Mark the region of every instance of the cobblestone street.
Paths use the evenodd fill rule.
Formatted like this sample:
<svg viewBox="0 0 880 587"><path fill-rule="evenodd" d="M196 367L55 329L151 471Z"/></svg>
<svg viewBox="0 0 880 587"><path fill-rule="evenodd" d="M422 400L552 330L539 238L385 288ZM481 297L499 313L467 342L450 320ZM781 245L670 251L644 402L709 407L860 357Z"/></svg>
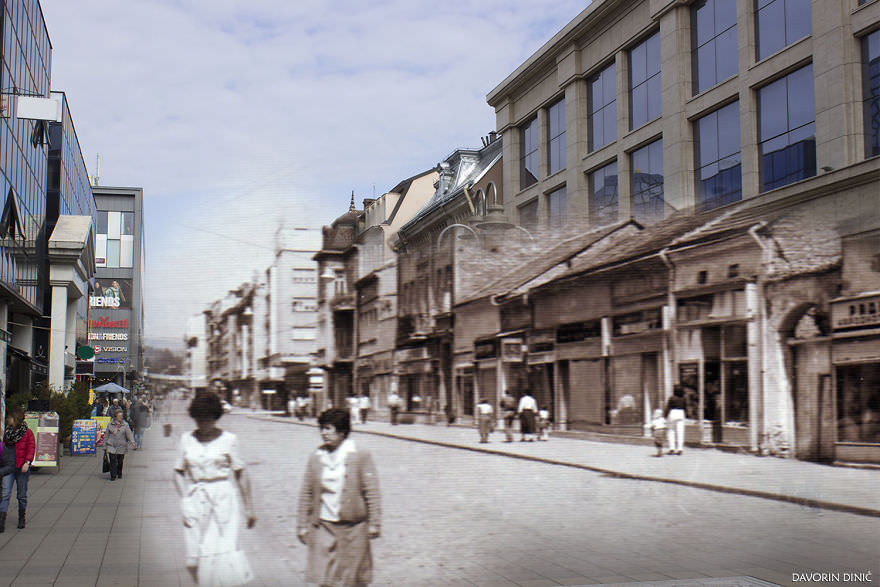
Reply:
<svg viewBox="0 0 880 587"><path fill-rule="evenodd" d="M820 510L766 500L651 482L616 479L587 471L355 433L356 442L371 449L379 471L384 511L383 536L373 543L377 585L570 585L748 575L783 584L792 584L792 573L877 570L880 519ZM223 418L220 425L239 434L255 487L259 520L257 531L243 533L245 547L264 585L301 583L306 554L294 534L297 495L307 456L320 442L316 428L254 420L235 414ZM176 503L170 483L173 439L153 435L160 457L154 460L150 477L164 485L146 497L144 542L153 528L157 554L178 542L180 533ZM188 421L175 419L175 433Z"/></svg>

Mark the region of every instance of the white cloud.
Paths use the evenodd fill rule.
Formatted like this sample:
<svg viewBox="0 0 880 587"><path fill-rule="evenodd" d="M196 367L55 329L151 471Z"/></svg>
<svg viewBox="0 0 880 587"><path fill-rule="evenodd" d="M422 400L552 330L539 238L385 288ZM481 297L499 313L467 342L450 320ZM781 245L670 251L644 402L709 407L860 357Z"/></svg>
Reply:
<svg viewBox="0 0 880 587"><path fill-rule="evenodd" d="M315 226L328 223L346 210L352 189L358 202L432 166L456 148L479 145L479 137L494 129L494 114L485 102L485 95L587 5L583 2L560 0L549 11L546 4L515 0L436 4L423 1L341 2L253 0L247 3L229 0L87 1L41 0L53 48L53 89L65 90L89 170L94 171L96 153L101 153L101 185L136 185L144 188L147 249L146 336L182 339L184 319L270 263L272 238L278 224Z"/></svg>

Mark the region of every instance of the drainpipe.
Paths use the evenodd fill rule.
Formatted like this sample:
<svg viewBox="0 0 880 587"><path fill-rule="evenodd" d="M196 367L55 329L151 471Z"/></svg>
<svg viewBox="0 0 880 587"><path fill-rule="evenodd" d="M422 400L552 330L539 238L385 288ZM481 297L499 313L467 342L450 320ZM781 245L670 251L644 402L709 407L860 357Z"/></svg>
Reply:
<svg viewBox="0 0 880 587"><path fill-rule="evenodd" d="M676 320L674 288L675 266L669 258L668 247L659 251L659 256L668 269L667 306L663 316L663 328L664 332L663 345L664 389L664 400L671 396L674 378L675 350Z"/></svg>
<svg viewBox="0 0 880 587"><path fill-rule="evenodd" d="M751 288L747 285L746 295L747 307L750 317L747 327L747 339L749 355L749 438L751 452L759 452L767 448L762 440L766 431L764 407L764 396L767 358L765 357L766 349L764 341L766 325L766 311L764 302L765 272L770 259L770 248L756 232L765 227L767 223L763 221L750 227L748 233L761 249L762 257L760 269L755 283ZM753 360L759 364L753 366Z"/></svg>

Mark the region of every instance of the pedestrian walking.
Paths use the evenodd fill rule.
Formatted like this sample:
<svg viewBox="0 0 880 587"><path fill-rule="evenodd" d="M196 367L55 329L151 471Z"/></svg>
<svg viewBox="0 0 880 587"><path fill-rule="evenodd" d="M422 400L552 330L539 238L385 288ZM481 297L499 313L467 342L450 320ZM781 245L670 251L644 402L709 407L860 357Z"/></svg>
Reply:
<svg viewBox="0 0 880 587"><path fill-rule="evenodd" d="M122 408L119 404L119 399L114 397L112 400L112 404L107 408L106 415L110 417L112 422L114 418L116 412L122 410Z"/></svg>
<svg viewBox="0 0 880 587"><path fill-rule="evenodd" d="M104 442L105 450L108 455L110 464L110 481L114 481L118 478L122 478L124 459L129 447L136 448L136 445L133 440L133 434L129 425L123 418L123 411L120 409L115 412L113 421L110 422L105 433Z"/></svg>
<svg viewBox="0 0 880 587"><path fill-rule="evenodd" d="M377 473L370 454L356 445L350 437L351 425L349 412L337 409L323 412L318 419L322 444L309 458L299 498L297 521L297 535L299 540L308 546L306 581L323 585L344 586L367 585L372 579L373 564L369 540L381 535L381 508Z"/></svg>
<svg viewBox="0 0 880 587"><path fill-rule="evenodd" d="M514 438L513 428L517 410L517 403L513 396L512 397L506 389L500 399L500 409L502 414L505 436L505 442L513 442Z"/></svg>
<svg viewBox="0 0 880 587"><path fill-rule="evenodd" d="M371 402L368 393L362 393L359 399L360 418L363 423L367 423L368 415L371 408Z"/></svg>
<svg viewBox="0 0 880 587"><path fill-rule="evenodd" d="M673 395L668 399L664 414L666 418L668 427L667 433L669 448L669 454L677 455L681 455L684 442L685 420L685 409L686 405L684 395L684 389L679 385L673 386Z"/></svg>
<svg viewBox="0 0 880 587"><path fill-rule="evenodd" d="M354 425L358 425L361 423L360 414L360 402L358 397L352 394L348 398L348 405L350 414L351 424Z"/></svg>
<svg viewBox="0 0 880 587"><path fill-rule="evenodd" d="M133 434L135 446L135 450L142 449L144 431L148 427L150 415L148 406L141 400L137 400L132 407L132 412Z"/></svg>
<svg viewBox="0 0 880 587"><path fill-rule="evenodd" d="M550 415L548 407L545 405L539 409L537 418L538 440L543 441L549 441Z"/></svg>
<svg viewBox="0 0 880 587"><path fill-rule="evenodd" d="M494 418L493 409L490 403L484 398L482 398L477 405L477 422L480 439L480 443L487 443L489 442L488 438L493 428L493 422Z"/></svg>
<svg viewBox="0 0 880 587"><path fill-rule="evenodd" d="M654 410L651 425L652 436L657 451L655 455L657 457L663 457L663 448L667 435L667 423L663 413L663 410L658 408Z"/></svg>
<svg viewBox="0 0 880 587"><path fill-rule="evenodd" d="M447 427L451 426L456 422L457 416L454 407L450 404L446 404L444 409L445 415L446 413Z"/></svg>
<svg viewBox="0 0 880 587"><path fill-rule="evenodd" d="M525 391L521 397L518 405L517 412L520 417L520 421L521 441L526 441L533 442L536 428L537 403L535 399L529 391Z"/></svg>
<svg viewBox="0 0 880 587"><path fill-rule="evenodd" d="M400 397L396 391L392 391L388 397L387 404L389 406L391 425L398 425L398 416L402 401Z"/></svg>
<svg viewBox="0 0 880 587"><path fill-rule="evenodd" d="M184 529L186 565L189 572L198 585L217 585L230 586L246 584L253 579L253 572L245 554L239 547L238 538L243 511L248 529L256 525L252 502L251 488L239 450L237 436L216 426L217 422L223 414L223 408L219 397L213 391L196 394L189 407L189 414L197 424L194 431L181 437L174 478L175 487L180 495Z"/></svg>
<svg viewBox="0 0 880 587"><path fill-rule="evenodd" d="M36 444L33 432L29 429L24 420L24 409L16 408L7 414L5 431L3 439L4 452L11 451L14 455L14 471L3 476L0 482L0 532L5 531L5 524L14 482L16 488L16 496L18 504L18 520L17 529L26 528L27 490L31 465L35 458ZM2 460L7 464L12 460L8 456Z"/></svg>

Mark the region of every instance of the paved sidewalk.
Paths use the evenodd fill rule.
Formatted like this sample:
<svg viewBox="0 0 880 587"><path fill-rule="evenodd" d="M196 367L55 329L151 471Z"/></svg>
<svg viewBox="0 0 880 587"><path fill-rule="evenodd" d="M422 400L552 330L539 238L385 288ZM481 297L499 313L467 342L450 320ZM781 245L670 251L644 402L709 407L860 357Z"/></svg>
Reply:
<svg viewBox="0 0 880 587"><path fill-rule="evenodd" d="M488 444L480 444L476 429L458 426L419 424L392 425L383 421L372 421L354 427L356 432L382 435L401 439L581 468L619 477L669 483L790 502L809 507L880 517L880 470L836 467L793 459L730 453L713 449L687 449L682 456L666 455L655 459L653 447L553 437L548 441L522 442L518 440L507 444L501 431L494 432ZM250 416L300 425L316 426L314 418L301 422L293 418L265 414Z"/></svg>
<svg viewBox="0 0 880 587"><path fill-rule="evenodd" d="M100 472L102 449L95 455L63 456L61 470L45 469L32 473L29 484L27 529L17 530L17 505L13 496L5 533L0 534L0 587L11 585L118 586L193 586L185 568L180 503L172 481L172 470L180 435L193 429L192 421L183 413L184 403L175 401L175 412L160 419L145 434L143 450L129 452L125 459L122 479L110 483L108 475ZM258 531L242 531L241 539L256 576L253 585L277 585L279 576L289 578L288 584L301 583L291 561L274 558L260 546L271 528L269 504L257 504ZM164 423L172 423L173 433L168 438L163 435ZM245 449L244 459L252 461L253 455Z"/></svg>

